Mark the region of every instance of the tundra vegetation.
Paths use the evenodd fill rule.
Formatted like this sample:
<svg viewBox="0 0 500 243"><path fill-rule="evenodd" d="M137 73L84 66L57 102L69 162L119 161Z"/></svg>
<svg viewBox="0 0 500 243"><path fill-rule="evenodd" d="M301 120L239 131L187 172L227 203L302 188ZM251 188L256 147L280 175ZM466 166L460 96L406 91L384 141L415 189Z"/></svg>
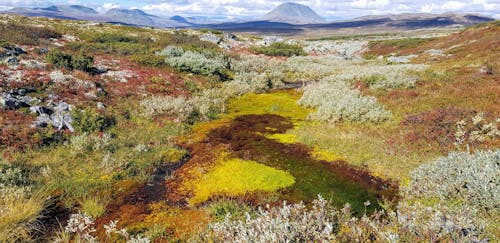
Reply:
<svg viewBox="0 0 500 243"><path fill-rule="evenodd" d="M205 30L177 30L141 28L77 21L0 15L0 242L56 241L61 242L148 242L192 241L283 242L295 241L456 242L497 241L499 236L500 169L499 94L499 21L464 29L460 32L437 38L415 36L402 38L396 33L277 42L262 46L254 36L243 35L237 40L225 40L221 32ZM216 44L199 39L206 34L219 36L223 43Z"/></svg>

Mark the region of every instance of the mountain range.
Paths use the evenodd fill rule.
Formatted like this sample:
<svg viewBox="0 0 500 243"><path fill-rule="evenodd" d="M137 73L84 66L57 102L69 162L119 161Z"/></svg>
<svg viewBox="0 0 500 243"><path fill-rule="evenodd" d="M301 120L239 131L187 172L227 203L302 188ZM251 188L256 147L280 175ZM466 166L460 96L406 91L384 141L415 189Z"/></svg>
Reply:
<svg viewBox="0 0 500 243"><path fill-rule="evenodd" d="M138 26L161 27L174 27L209 28L222 30L235 31L280 32L299 31L304 28L325 29L357 28L368 27L410 29L457 26L467 26L494 20L495 19L475 14L459 14L455 13L439 14L408 14L367 16L345 21L327 22L307 6L295 3L283 3L256 21L217 22L211 21L205 17L185 17L181 16L163 17L150 14L138 9L111 9L101 14L94 9L79 5L57 5L44 8L14 8L3 12L3 13L64 19L81 20L86 20Z"/></svg>

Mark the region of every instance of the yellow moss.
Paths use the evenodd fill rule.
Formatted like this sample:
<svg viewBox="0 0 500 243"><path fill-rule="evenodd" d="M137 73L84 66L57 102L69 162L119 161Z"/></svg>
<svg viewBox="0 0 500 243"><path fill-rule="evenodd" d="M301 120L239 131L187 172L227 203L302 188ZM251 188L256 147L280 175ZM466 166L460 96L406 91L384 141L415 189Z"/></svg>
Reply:
<svg viewBox="0 0 500 243"><path fill-rule="evenodd" d="M297 138L296 134L287 133L285 134L267 134L266 136L267 138L276 140L281 143L286 144L290 144L297 143Z"/></svg>
<svg viewBox="0 0 500 243"><path fill-rule="evenodd" d="M343 157L338 155L322 149L316 146L312 149L314 150L311 152L312 157L318 160L322 160L330 162L333 162L339 160L345 160Z"/></svg>
<svg viewBox="0 0 500 243"><path fill-rule="evenodd" d="M163 202L154 203L149 205L151 212L144 220L145 223L150 224L157 224L162 225L166 227L170 226L175 219L179 213L180 209L176 208L170 207L167 205L162 201Z"/></svg>
<svg viewBox="0 0 500 243"><path fill-rule="evenodd" d="M294 177L287 172L272 168L258 163L254 161L250 161L238 159L225 159L223 155L214 168L192 184L194 195L195 196L188 201L193 205L203 202L216 195L225 196L239 196L258 191L272 192L292 185L295 181Z"/></svg>
<svg viewBox="0 0 500 243"><path fill-rule="evenodd" d="M223 116L225 117L232 118L243 115L254 114L273 114L291 118L293 122L305 120L307 115L313 110L302 107L297 104L297 100L301 98L301 93L293 90L289 90L285 91L281 90L263 94L250 93L234 99L230 100L228 107L229 112Z"/></svg>
<svg viewBox="0 0 500 243"><path fill-rule="evenodd" d="M229 123L231 119L227 118L221 118L219 119L206 122L200 122L195 125L192 129L192 133L185 137L178 138L180 142L189 142L194 143L199 142L205 139L207 134L212 130L223 126Z"/></svg>

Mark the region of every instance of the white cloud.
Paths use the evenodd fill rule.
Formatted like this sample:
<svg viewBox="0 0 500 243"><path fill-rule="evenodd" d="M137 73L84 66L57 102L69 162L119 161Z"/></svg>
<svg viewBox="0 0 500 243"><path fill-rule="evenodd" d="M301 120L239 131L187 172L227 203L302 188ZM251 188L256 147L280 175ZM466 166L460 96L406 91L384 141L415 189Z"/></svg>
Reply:
<svg viewBox="0 0 500 243"><path fill-rule="evenodd" d="M105 12L111 9L116 8L120 8L120 5L113 3L104 3L101 7L97 8L97 11L101 12Z"/></svg>
<svg viewBox="0 0 500 243"><path fill-rule="evenodd" d="M8 10L14 8L12 6L8 6L0 5L0 11L3 11Z"/></svg>
<svg viewBox="0 0 500 243"><path fill-rule="evenodd" d="M455 11L463 9L467 4L463 2L453 1L446 1L441 7L442 10L447 11Z"/></svg>
<svg viewBox="0 0 500 243"><path fill-rule="evenodd" d="M421 5L420 11L424 13L431 13L435 8L435 4L433 3L431 4L426 4L422 6Z"/></svg>
<svg viewBox="0 0 500 243"><path fill-rule="evenodd" d="M357 0L351 3L351 7L364 9L371 8L369 9L376 8L381 8L389 5L390 4L390 0Z"/></svg>

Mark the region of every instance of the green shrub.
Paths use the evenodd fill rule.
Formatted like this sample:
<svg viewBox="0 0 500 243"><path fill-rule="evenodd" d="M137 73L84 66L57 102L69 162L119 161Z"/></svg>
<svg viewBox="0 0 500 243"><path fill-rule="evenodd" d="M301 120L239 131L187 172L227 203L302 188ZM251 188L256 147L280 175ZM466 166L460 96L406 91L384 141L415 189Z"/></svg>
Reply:
<svg viewBox="0 0 500 243"><path fill-rule="evenodd" d="M161 66L165 64L164 57L159 56L152 54L135 54L130 57L130 61L131 60L142 65L148 66L157 67Z"/></svg>
<svg viewBox="0 0 500 243"><path fill-rule="evenodd" d="M72 55L71 62L71 67L74 69L80 70L82 71L89 72L92 70L93 66L93 57L88 56L84 54L81 53L73 56Z"/></svg>
<svg viewBox="0 0 500 243"><path fill-rule="evenodd" d="M107 128L112 126L115 122L114 118L105 116L92 109L87 109L83 110L73 110L72 115L74 119L73 125L76 131L84 133L89 133L97 131L103 131Z"/></svg>
<svg viewBox="0 0 500 243"><path fill-rule="evenodd" d="M53 65L58 68L63 68L71 70L72 68L72 56L61 51L57 49L52 49L47 53L46 60L47 62Z"/></svg>
<svg viewBox="0 0 500 243"><path fill-rule="evenodd" d="M235 201L229 200L220 200L212 203L207 207L208 211L215 222L220 222L224 221L227 215L229 214L231 215L230 220L242 220L246 218L246 214L255 214L252 208L244 204L241 204Z"/></svg>
<svg viewBox="0 0 500 243"><path fill-rule="evenodd" d="M257 53L264 54L270 56L284 56L288 57L295 56L302 56L306 55L306 54L302 47L298 45L289 44L281 42L276 42L266 47L256 47L252 48L253 51Z"/></svg>
<svg viewBox="0 0 500 243"><path fill-rule="evenodd" d="M46 61L51 64L58 68L64 68L70 70L76 69L81 71L90 72L93 66L93 57L91 57L81 53L76 55L67 54L57 49L51 49L47 54Z"/></svg>

